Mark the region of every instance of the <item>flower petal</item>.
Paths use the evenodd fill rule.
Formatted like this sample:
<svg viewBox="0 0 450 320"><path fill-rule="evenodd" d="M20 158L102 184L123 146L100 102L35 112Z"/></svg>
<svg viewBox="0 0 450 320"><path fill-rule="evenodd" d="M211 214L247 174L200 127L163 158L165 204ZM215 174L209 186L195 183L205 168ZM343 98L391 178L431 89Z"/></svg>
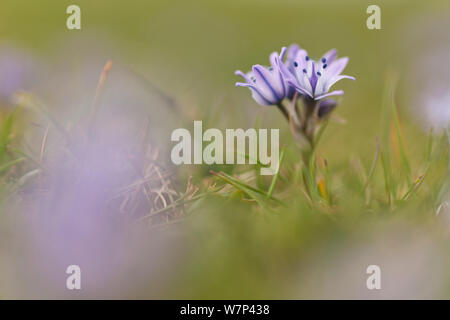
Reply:
<svg viewBox="0 0 450 320"><path fill-rule="evenodd" d="M293 62L296 57L297 53L300 49L300 47L296 44L291 44L287 50L287 60Z"/></svg>
<svg viewBox="0 0 450 320"><path fill-rule="evenodd" d="M323 55L323 59L324 58L326 59L325 63L330 64L336 59L337 55L337 50L335 49L331 49Z"/></svg>
<svg viewBox="0 0 450 320"><path fill-rule="evenodd" d="M330 78L341 73L345 68L348 62L348 57L344 57L334 61L329 65L327 66L326 71L324 75L325 75Z"/></svg>
<svg viewBox="0 0 450 320"><path fill-rule="evenodd" d="M313 89L311 85L310 79L308 78L307 73L303 73L300 75L299 82L300 86L302 86L304 90L308 93L309 96L313 97Z"/></svg>
<svg viewBox="0 0 450 320"><path fill-rule="evenodd" d="M317 84L318 79L318 75L316 69L317 71L317 66L315 62L311 62L311 73L309 76L309 80L311 85L312 91L313 92L314 92Z"/></svg>
<svg viewBox="0 0 450 320"><path fill-rule="evenodd" d="M330 114L336 107L337 105L337 101L333 99L328 99L324 100L319 103L319 107L318 114L319 118L323 118Z"/></svg>
<svg viewBox="0 0 450 320"><path fill-rule="evenodd" d="M318 78L314 92L314 95L317 96L321 95L327 92L328 91L326 88L327 81L328 79L325 74L321 74L323 75L319 77Z"/></svg>
<svg viewBox="0 0 450 320"><path fill-rule="evenodd" d="M312 94L306 90L301 86L299 85L295 82L291 80L288 80L288 83L296 89L300 94L307 95L312 98L313 98Z"/></svg>
<svg viewBox="0 0 450 320"><path fill-rule="evenodd" d="M282 47L279 57L282 62L286 54L287 50L287 49L286 47Z"/></svg>
<svg viewBox="0 0 450 320"><path fill-rule="evenodd" d="M318 96L314 98L314 100L318 100L322 99L326 97L337 95L343 95L344 93L344 91L342 90L336 90L338 91L333 91L329 93Z"/></svg>
<svg viewBox="0 0 450 320"><path fill-rule="evenodd" d="M236 83L236 87L248 87L252 92L252 96L255 101L261 105L272 105L275 103L274 102L266 98L254 85L247 83L238 83L240 82Z"/></svg>
<svg viewBox="0 0 450 320"><path fill-rule="evenodd" d="M279 68L281 72L285 82L287 92L286 93L286 97L290 99L294 96L296 90L295 87L290 84L289 81L296 83L298 82L296 78L296 75L287 68L286 64L281 61L279 61Z"/></svg>
<svg viewBox="0 0 450 320"><path fill-rule="evenodd" d="M337 82L343 79L348 79L355 80L355 78L351 76L343 75L339 75L328 79L328 81L324 84L325 90L324 90L325 92L329 91L332 86Z"/></svg>
<svg viewBox="0 0 450 320"><path fill-rule="evenodd" d="M244 78L245 81L250 82L250 81L249 77L240 70L236 70L238 71L235 71L235 75L240 76L243 78Z"/></svg>
<svg viewBox="0 0 450 320"><path fill-rule="evenodd" d="M259 104L263 106L275 105L274 104L273 102L268 100L255 88L254 87L250 87L252 94L253 99Z"/></svg>
<svg viewBox="0 0 450 320"><path fill-rule="evenodd" d="M281 69L285 66L284 65L282 61L282 56L284 56L286 49L284 46L282 49L279 57L275 57L274 62L275 62L272 66L274 70L273 72L278 74L279 82L281 83L282 87L282 92L283 98L287 96L288 90L289 85L288 85L285 77Z"/></svg>
<svg viewBox="0 0 450 320"><path fill-rule="evenodd" d="M271 96L271 101L281 101L284 97L285 93L283 90L283 84L280 78L279 71L275 70L271 71L264 67L260 65L255 65L252 69L256 79L256 85L261 92L265 97Z"/></svg>
<svg viewBox="0 0 450 320"><path fill-rule="evenodd" d="M307 62L306 58L308 55L307 51L303 49L299 49L301 50L298 50L292 62L290 67L292 67L296 70L294 71L298 73L302 72L303 69L307 69L308 65L308 60ZM296 66L295 67L295 62L298 65Z"/></svg>

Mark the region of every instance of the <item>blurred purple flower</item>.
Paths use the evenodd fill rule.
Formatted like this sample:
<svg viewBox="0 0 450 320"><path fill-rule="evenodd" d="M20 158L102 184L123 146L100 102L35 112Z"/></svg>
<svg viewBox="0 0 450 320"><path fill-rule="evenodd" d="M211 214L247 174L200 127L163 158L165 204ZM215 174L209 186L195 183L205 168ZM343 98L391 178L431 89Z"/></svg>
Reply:
<svg viewBox="0 0 450 320"><path fill-rule="evenodd" d="M26 89L30 72L31 74L32 65L31 60L21 51L8 46L0 46L0 100L7 101L9 102L15 92L21 89Z"/></svg>
<svg viewBox="0 0 450 320"><path fill-rule="evenodd" d="M423 110L421 110L420 115L421 119L434 128L439 132L443 129L450 130L450 90L442 86L439 87L435 86L434 88L428 88L424 87L425 94L422 92L421 105Z"/></svg>
<svg viewBox="0 0 450 320"><path fill-rule="evenodd" d="M335 49L330 50L322 57L320 61L315 61L310 58L305 50L294 44L289 47L286 62L281 65L280 69L289 85L293 86L300 94L307 96L315 100L319 100L330 96L339 95L343 95L343 90L338 90L329 92L330 88L338 81L345 78L355 80L355 78L347 75L341 75L348 62L348 57L337 59L337 53Z"/></svg>
<svg viewBox="0 0 450 320"><path fill-rule="evenodd" d="M239 70L234 73L240 76L246 81L245 83L237 82L235 86L247 87L252 91L252 95L256 102L262 105L277 105L289 94L289 86L281 71L282 63L287 48L283 47L279 56L277 52L273 52L270 56L271 67L266 67L259 65L254 65L251 71L245 74Z"/></svg>
<svg viewBox="0 0 450 320"><path fill-rule="evenodd" d="M333 99L328 99L321 101L319 104L318 115L321 119L326 117L335 109L337 105L337 101Z"/></svg>
<svg viewBox="0 0 450 320"><path fill-rule="evenodd" d="M408 102L404 104L412 113L419 126L428 132L433 127L433 133L439 135L446 130L450 130L450 65L441 61L446 61L450 53L450 35L447 31L450 27L450 10L442 10L439 14L433 13L424 14L419 21L415 21L406 25L401 38L402 55L406 58L404 62L405 77L401 77L407 81L404 87L409 89L403 93Z"/></svg>

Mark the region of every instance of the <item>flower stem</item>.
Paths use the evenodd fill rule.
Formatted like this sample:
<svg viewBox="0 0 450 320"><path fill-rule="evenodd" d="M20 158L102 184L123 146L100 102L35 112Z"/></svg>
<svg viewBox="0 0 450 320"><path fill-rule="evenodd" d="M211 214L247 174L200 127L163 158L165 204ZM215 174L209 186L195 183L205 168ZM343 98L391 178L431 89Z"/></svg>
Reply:
<svg viewBox="0 0 450 320"><path fill-rule="evenodd" d="M289 116L288 112L286 108L283 104L282 102L281 102L277 104L278 109L282 112L283 116L289 121Z"/></svg>

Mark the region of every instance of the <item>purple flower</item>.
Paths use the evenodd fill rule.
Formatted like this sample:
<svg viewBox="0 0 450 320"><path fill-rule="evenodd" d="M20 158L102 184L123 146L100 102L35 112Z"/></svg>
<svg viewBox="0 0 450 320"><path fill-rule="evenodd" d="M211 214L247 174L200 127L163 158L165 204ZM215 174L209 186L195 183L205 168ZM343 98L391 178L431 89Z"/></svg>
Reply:
<svg viewBox="0 0 450 320"><path fill-rule="evenodd" d="M328 51L319 61L315 61L310 58L305 50L294 44L289 47L286 62L280 66L281 71L285 77L286 82L297 90L301 94L309 97L315 100L319 100L334 95L343 95L343 90L329 92L330 88L338 81L345 78L356 80L353 77L341 74L348 62L348 57L337 59L337 53L335 49Z"/></svg>
<svg viewBox="0 0 450 320"><path fill-rule="evenodd" d="M25 52L10 46L4 45L0 45L0 102L10 102L13 95L17 91L23 89L28 89L31 79L34 75L34 69L35 65L30 57Z"/></svg>
<svg viewBox="0 0 450 320"><path fill-rule="evenodd" d="M271 67L266 67L259 65L253 65L252 70L245 74L239 70L234 73L240 76L245 80L245 83L237 82L235 86L247 87L252 91L252 95L256 102L262 105L277 105L288 95L290 87L281 71L283 65L282 61L286 52L286 48L283 47L279 56L277 52L272 53L270 56Z"/></svg>
<svg viewBox="0 0 450 320"><path fill-rule="evenodd" d="M319 105L318 114L319 119L322 119L327 117L337 106L337 101L336 101L332 99L326 99L321 101L320 101Z"/></svg>

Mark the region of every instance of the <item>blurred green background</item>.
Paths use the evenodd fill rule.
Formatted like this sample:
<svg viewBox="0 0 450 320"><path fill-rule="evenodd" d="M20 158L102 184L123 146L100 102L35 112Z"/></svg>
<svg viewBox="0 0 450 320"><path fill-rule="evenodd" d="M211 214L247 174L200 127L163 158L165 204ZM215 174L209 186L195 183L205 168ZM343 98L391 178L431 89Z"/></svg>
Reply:
<svg viewBox="0 0 450 320"><path fill-rule="evenodd" d="M445 39L438 33L446 31L427 24L450 18L450 3L446 1L343 1L193 0L187 1L93 0L2 0L0 6L0 42L20 48L50 68L57 66L74 66L63 81L69 86L76 74L76 65L91 55L97 58L94 72L96 76L109 58L125 69L136 71L179 104L178 121L191 128L193 120L203 120L208 127L227 128L252 127L258 117L264 117L262 127L282 129L281 144L288 146L289 167L299 161L295 145L283 118L275 108L261 108L252 99L247 89L233 87L237 80L234 70L249 70L253 64L268 64L268 54L296 42L315 58L332 48L337 48L339 56L348 56L350 61L344 73L356 77L356 81L342 81L337 86L346 92L336 112L345 124L334 121L330 124L319 148L320 156L327 158L340 202L335 217L314 212L302 198L300 188L288 191L293 208L272 215L249 209L249 204L212 199L196 204L193 210L195 219L178 235L189 247L177 263L174 274L161 291L149 293L145 286L130 297L174 298L385 298L448 297L448 236L443 225L436 226L432 216L435 209L433 193L437 187L429 186L422 197L397 210L395 216L378 208L365 210L355 188L349 187L357 177L350 160L356 155L368 171L375 152L375 138L380 135L380 114L383 92L388 74L398 74L399 84L396 98L406 145L416 178L426 149L427 129L414 118L414 110L410 105L417 94L414 72L419 69L417 60L423 50L431 50ZM365 287L365 267L370 264L382 264L386 273L383 292L369 292ZM66 7L71 4L80 5L82 13L82 29L77 31L66 30ZM371 3L381 6L381 30L368 30L366 9ZM37 76L36 88L44 82L61 84L59 77L43 68ZM206 167L194 172L194 179L199 183L209 175ZM377 190L383 190L382 171L376 170ZM165 117L152 113L157 120L164 123ZM161 145L169 144L169 136L160 140ZM86 88L92 96L96 87ZM168 127L176 127L175 123L166 122Z"/></svg>
<svg viewBox="0 0 450 320"><path fill-rule="evenodd" d="M226 126L251 126L259 109L248 94L247 90L234 88L234 82L240 80L233 74L236 69L249 70L254 63L268 64L268 54L294 42L308 50L311 56L318 57L331 48L337 48L340 56L350 56L350 62L345 73L357 77L357 82L343 82L339 84L346 92L338 114L349 120L345 126L331 126L323 149L340 145L333 157L338 162L357 149L360 155L370 154L374 147L382 90L387 71L394 70L404 79L404 71L412 67L408 55L422 48L421 39L415 38L414 29L424 22L422 18L447 11L449 6L446 1L376 1L382 11L382 30L370 31L366 27L368 1L217 1L109 1L75 1L82 8L82 31L68 31L65 26L65 8L74 1L45 1L4 0L1 5L0 18L0 39L22 47L50 62L54 59L61 59L61 49L73 42L78 44L70 47L71 59L75 59L78 51L84 55L89 54L89 45L77 42L86 39L99 47L108 46L101 54L140 72L167 92L182 101L188 99L200 110L199 116L205 120L213 113ZM279 126L283 119L277 114L267 126ZM411 38L417 41L407 42Z"/></svg>

